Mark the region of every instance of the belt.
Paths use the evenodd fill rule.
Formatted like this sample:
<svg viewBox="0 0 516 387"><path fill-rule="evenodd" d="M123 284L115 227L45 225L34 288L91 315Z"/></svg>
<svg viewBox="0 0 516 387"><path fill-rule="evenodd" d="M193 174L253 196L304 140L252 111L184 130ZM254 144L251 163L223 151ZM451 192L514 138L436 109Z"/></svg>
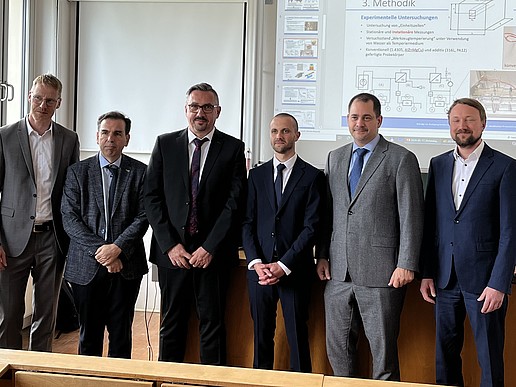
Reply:
<svg viewBox="0 0 516 387"><path fill-rule="evenodd" d="M37 233L45 232L53 230L53 221L45 221L47 222L39 223L35 223L33 226L32 232Z"/></svg>

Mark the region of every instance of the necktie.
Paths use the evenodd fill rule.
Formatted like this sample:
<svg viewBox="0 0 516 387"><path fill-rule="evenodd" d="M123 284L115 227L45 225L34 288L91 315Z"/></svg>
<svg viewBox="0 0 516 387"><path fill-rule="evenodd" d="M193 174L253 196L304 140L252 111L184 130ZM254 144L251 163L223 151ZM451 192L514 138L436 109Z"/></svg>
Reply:
<svg viewBox="0 0 516 387"><path fill-rule="evenodd" d="M277 174L274 185L275 185L276 209L277 208L279 208L281 201L283 186L283 171L286 167L285 165L281 163L277 165Z"/></svg>
<svg viewBox="0 0 516 387"><path fill-rule="evenodd" d="M357 157L354 164L349 177L349 186L351 197L353 197L361 175L364 163L364 157L368 150L363 148L359 148L355 150Z"/></svg>
<svg viewBox="0 0 516 387"><path fill-rule="evenodd" d="M113 240L111 222L111 218L113 210L113 206L116 188L118 176L119 168L118 166L111 164L105 167L110 171L111 175L111 181L109 187L108 203L107 210L106 218L107 228L107 237L108 241L112 242Z"/></svg>
<svg viewBox="0 0 516 387"><path fill-rule="evenodd" d="M194 141L195 149L193 153L191 165L191 202L190 211L188 219L187 230L190 235L195 235L198 231L198 217L197 198L199 185L200 169L201 150L202 144L208 140L208 138L200 139L196 138Z"/></svg>

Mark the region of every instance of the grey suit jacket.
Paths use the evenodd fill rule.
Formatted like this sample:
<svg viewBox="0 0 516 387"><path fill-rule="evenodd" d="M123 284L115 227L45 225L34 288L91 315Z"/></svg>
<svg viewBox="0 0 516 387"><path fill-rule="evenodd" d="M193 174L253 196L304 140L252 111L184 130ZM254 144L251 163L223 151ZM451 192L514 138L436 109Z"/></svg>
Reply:
<svg viewBox="0 0 516 387"><path fill-rule="evenodd" d="M102 245L107 244L104 238L106 225L102 179L98 154L73 165L68 170L62 201L63 225L71 240L65 271L65 279L76 284L86 285L93 279L100 266L95 257L96 250ZM127 279L134 279L143 276L148 270L143 238L148 228L148 224L144 209L143 196L143 187L146 170L146 165L126 155L122 155L111 217L111 224L114 242L122 251L120 258L123 264L122 276Z"/></svg>
<svg viewBox="0 0 516 387"><path fill-rule="evenodd" d="M332 221L332 230L327 234L332 236L324 245L318 256L329 258L332 279L344 282L347 271L356 285L375 287L386 287L392 274L396 267L417 271L423 228L423 189L419 166L415 155L403 147L389 142L382 137L370 157L364 169L356 190L354 198L350 198L348 186L348 173L352 150L352 144L348 144L331 152L328 156L326 170L329 187Z"/></svg>
<svg viewBox="0 0 516 387"><path fill-rule="evenodd" d="M16 257L23 253L30 238L36 213L36 186L26 122L25 118L16 123L0 128L0 172L1 212L0 239L7 256ZM68 238L63 229L60 208L62 193L67 167L79 160L79 141L76 133L54 122L53 128L54 154L52 180L53 187L51 197L55 236L63 258L68 248Z"/></svg>

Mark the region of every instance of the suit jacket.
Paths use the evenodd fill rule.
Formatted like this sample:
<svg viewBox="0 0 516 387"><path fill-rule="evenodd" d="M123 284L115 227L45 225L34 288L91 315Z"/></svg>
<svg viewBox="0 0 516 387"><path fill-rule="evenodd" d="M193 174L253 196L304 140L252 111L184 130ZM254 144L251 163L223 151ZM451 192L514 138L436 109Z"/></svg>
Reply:
<svg viewBox="0 0 516 387"><path fill-rule="evenodd" d="M422 252L423 273L424 278L434 278L439 288L444 288L449 282L453 261L460 288L466 291L479 294L488 286L505 293L510 293L512 275L514 270L516 255L516 161L510 157L494 150L486 144L469 182L459 209L455 209L452 188L453 171L455 162L452 150L432 159L430 163L426 196L425 234Z"/></svg>
<svg viewBox="0 0 516 387"><path fill-rule="evenodd" d="M36 212L36 186L26 121L26 117L16 123L0 128L0 173L1 211L0 240L8 256L16 257L23 253L31 235ZM52 173L52 191L51 195L52 213L54 224L54 233L63 259L68 247L68 237L63 229L60 209L62 193L67 167L79 160L79 153L80 149L78 137L76 133L56 123L53 123L53 135L54 149Z"/></svg>
<svg viewBox="0 0 516 387"><path fill-rule="evenodd" d="M422 181L418 162L414 154L405 148L387 141L382 136L365 166L357 187L354 198L350 198L348 186L348 173L352 152L352 143L348 144L329 153L326 168L330 197L329 204L333 207L328 211L332 218L328 224L332 224L331 239L326 241L319 255L323 257L329 257L332 279L344 281L348 271L353 282L358 285L373 287L386 287L394 270L398 267L418 272L418 265L423 229L423 194Z"/></svg>
<svg viewBox="0 0 516 387"><path fill-rule="evenodd" d="M215 129L202 173L197 198L199 232L195 239L202 241L203 248L213 255L212 265L227 263L237 264L238 260L238 247L240 240L243 203L246 189L246 174L243 142ZM185 246L186 227L190 205L190 182L188 144L188 128L177 132L163 134L158 137L149 162L145 187L145 206L148 218L153 230L153 238L151 244L150 261L162 267L174 268L167 255L169 249L180 243Z"/></svg>
<svg viewBox="0 0 516 387"><path fill-rule="evenodd" d="M323 200L325 192L325 182L323 173L298 157L294 165L289 179L282 195L280 206L277 210L274 189L274 169L272 160L250 171L248 184L247 212L243 225L243 244L248 265L253 259L260 259L265 263L276 261L273 257L275 248L280 261L292 271L291 277L296 277L298 272L305 277L307 273L311 274L314 267L313 248L320 230L320 223Z"/></svg>
<svg viewBox="0 0 516 387"><path fill-rule="evenodd" d="M65 271L65 280L81 285L86 285L92 280L101 265L95 260L95 253L98 248L105 244L106 216L104 206L104 199L102 179L102 173L99 163L98 154L75 164L69 168L64 189L62 208L64 227L71 240ZM120 258L123 264L121 275L127 279L136 279L144 275L148 270L143 238L148 228L148 222L146 218L143 201L143 188L146 169L146 165L126 155L122 155L110 221L114 242L122 251Z"/></svg>

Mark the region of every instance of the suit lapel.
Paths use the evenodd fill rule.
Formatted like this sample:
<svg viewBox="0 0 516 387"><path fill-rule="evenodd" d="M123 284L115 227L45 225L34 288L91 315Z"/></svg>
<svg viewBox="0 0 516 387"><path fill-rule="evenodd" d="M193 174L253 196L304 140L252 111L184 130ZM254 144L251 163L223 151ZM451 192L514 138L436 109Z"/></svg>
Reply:
<svg viewBox="0 0 516 387"><path fill-rule="evenodd" d="M207 180L210 173L222 149L224 143L217 129L213 129L214 131L209 150L204 164L199 187L199 192L202 192Z"/></svg>
<svg viewBox="0 0 516 387"><path fill-rule="evenodd" d="M299 158L299 155L294 165L287 184L284 189L281 199L280 205L278 209L278 213L282 209L284 205L288 200L294 189L303 175L305 167L305 162Z"/></svg>
<svg viewBox="0 0 516 387"><path fill-rule="evenodd" d="M447 159L445 160L445 164L442 170L437 171L437 173L442 173L442 176L434 178L439 179L443 179L444 183L440 186L446 187L447 191L445 194L446 200L449 204L451 208L455 211L455 205L452 186L453 186L453 177L454 163L455 161L453 156L453 152L450 152Z"/></svg>
<svg viewBox="0 0 516 387"><path fill-rule="evenodd" d="M22 123L18 127L18 138L20 143L21 151L25 161L28 171L35 185L35 177L34 173L31 153L29 141L28 130L25 118Z"/></svg>
<svg viewBox="0 0 516 387"><path fill-rule="evenodd" d="M185 129L182 134L178 136L176 140L177 150L179 156L177 159L180 164L178 170L181 171L181 175L185 186L186 192L190 192L190 171L189 164L188 141L188 129Z"/></svg>
<svg viewBox="0 0 516 387"><path fill-rule="evenodd" d="M125 191L128 183L132 165L131 164L125 155L122 154L122 158L119 170L118 178L113 202L113 206L112 213L115 211L119 204L124 191Z"/></svg>
<svg viewBox="0 0 516 387"><path fill-rule="evenodd" d="M369 158L364 168L356 189L355 198L351 198L352 201L355 201L360 194L362 190L379 166L383 161L386 156L386 152L388 149L388 142L381 137L378 143Z"/></svg>
<svg viewBox="0 0 516 387"><path fill-rule="evenodd" d="M96 203L98 207L102 214L107 218L105 213L104 198L104 190L103 185L102 172L100 166L99 157L98 154L95 158L91 158L88 168L88 176L91 180L89 187L92 188Z"/></svg>
<svg viewBox="0 0 516 387"><path fill-rule="evenodd" d="M264 185L265 193L272 209L274 210L276 206L274 187L274 165L272 159L263 165L264 175Z"/></svg>
<svg viewBox="0 0 516 387"><path fill-rule="evenodd" d="M52 122L53 128L53 133L54 151L53 158L52 181L52 189L56 181L59 169L61 159L63 144L63 136L61 132L63 130L56 124Z"/></svg>
<svg viewBox="0 0 516 387"><path fill-rule="evenodd" d="M457 213L461 212L482 178L493 163L493 159L492 158L493 154L492 149L485 144L484 149L478 161L474 171L471 177L458 210Z"/></svg>

